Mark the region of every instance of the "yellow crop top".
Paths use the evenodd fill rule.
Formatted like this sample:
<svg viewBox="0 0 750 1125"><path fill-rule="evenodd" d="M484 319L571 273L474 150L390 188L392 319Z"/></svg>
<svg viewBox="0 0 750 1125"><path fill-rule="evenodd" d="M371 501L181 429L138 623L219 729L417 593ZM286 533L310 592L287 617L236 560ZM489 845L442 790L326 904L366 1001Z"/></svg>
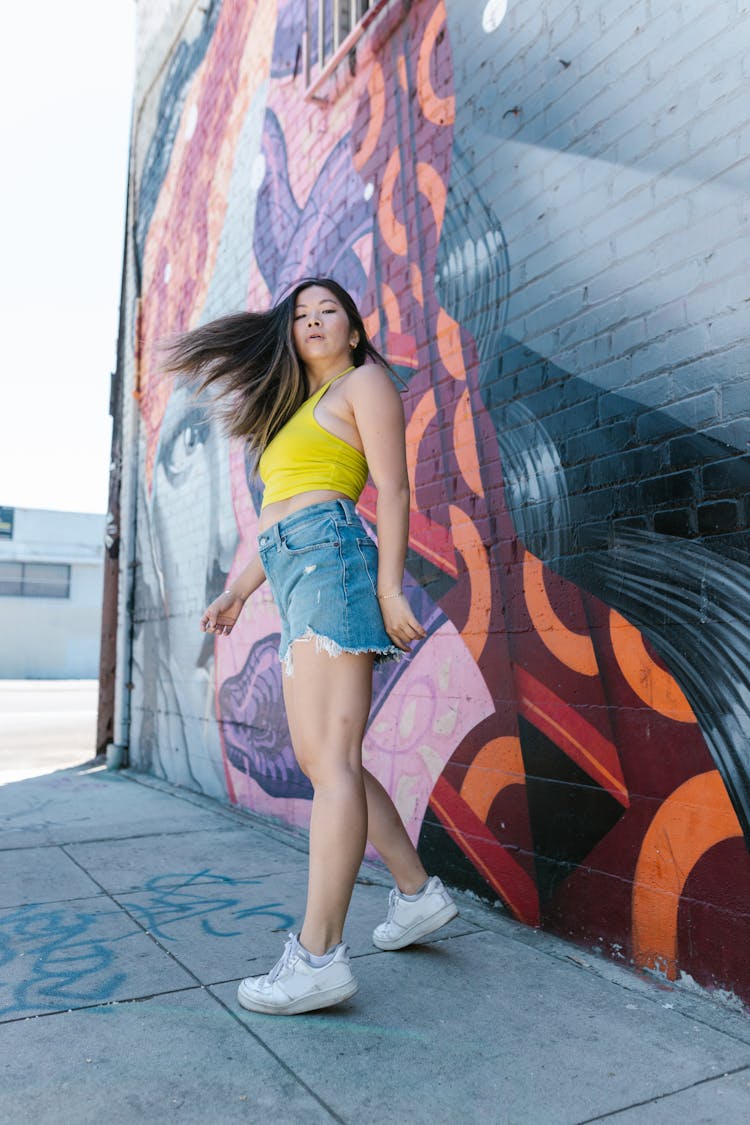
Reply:
<svg viewBox="0 0 750 1125"><path fill-rule="evenodd" d="M354 368L349 368L328 381L304 402L267 445L258 462L258 470L265 487L262 506L308 491L327 490L340 492L357 502L368 477L368 467L364 455L352 445L324 428L314 417L315 407L331 384Z"/></svg>

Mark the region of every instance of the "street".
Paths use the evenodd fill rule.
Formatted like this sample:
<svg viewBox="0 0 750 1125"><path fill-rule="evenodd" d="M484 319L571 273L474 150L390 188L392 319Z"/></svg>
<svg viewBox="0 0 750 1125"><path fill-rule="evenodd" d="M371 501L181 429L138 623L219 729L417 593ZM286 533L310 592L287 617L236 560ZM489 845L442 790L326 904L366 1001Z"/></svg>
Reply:
<svg viewBox="0 0 750 1125"><path fill-rule="evenodd" d="M0 785L43 775L55 770L78 765L95 757L95 742L98 683L91 680L21 681L0 679Z"/></svg>

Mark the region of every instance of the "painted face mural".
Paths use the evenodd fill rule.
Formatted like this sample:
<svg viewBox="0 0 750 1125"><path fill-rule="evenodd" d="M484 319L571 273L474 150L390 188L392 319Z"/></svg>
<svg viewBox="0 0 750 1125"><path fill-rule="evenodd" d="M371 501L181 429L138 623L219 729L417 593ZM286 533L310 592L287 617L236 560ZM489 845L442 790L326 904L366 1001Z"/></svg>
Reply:
<svg viewBox="0 0 750 1125"><path fill-rule="evenodd" d="M293 757L282 706L276 611L265 587L251 599L230 638L205 638L196 625L203 607L247 562L254 549L260 495L244 450L218 436L208 408L158 376L158 340L234 308L268 306L299 275L334 275L358 301L370 334L409 385L404 398L412 508L406 591L428 634L406 662L378 670L364 763L389 789L432 870L504 903L516 918L594 943L645 964L750 995L748 965L750 867L747 847L750 795L748 644L750 613L745 506L749 470L730 429L692 430L684 403L732 379L710 355L688 374L655 375L639 382L633 361L603 352L618 320L603 303L604 276L620 302L641 300L626 252L602 258L597 233L582 222L596 200L629 188L629 208L654 215L647 184L670 180L656 165L647 175L565 147L566 91L531 89L533 67L515 60L513 9L489 3L483 12L433 0L389 7L358 45L356 61L311 100L305 97L299 51L305 4L226 1L209 6L199 32L175 53L140 191L138 231L143 281L138 343L143 437L137 599L136 751L148 769L296 825L306 825L311 792ZM544 138L519 110L520 91L548 102ZM705 286L688 300L694 321L711 319L711 288ZM369 486L358 509L374 525L375 495ZM693 207L711 207L696 187Z"/></svg>

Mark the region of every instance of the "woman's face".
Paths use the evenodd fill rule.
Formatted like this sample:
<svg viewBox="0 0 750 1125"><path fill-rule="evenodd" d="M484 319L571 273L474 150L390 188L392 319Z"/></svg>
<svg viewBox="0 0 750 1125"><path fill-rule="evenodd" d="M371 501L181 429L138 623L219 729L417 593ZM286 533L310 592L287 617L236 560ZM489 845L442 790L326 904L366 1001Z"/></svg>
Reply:
<svg viewBox="0 0 750 1125"><path fill-rule="evenodd" d="M351 363L351 351L358 341L356 331L351 328L348 316L340 302L331 291L321 286L311 286L298 293L293 314L293 339L298 356L305 366L313 369L318 368L323 372L341 362Z"/></svg>

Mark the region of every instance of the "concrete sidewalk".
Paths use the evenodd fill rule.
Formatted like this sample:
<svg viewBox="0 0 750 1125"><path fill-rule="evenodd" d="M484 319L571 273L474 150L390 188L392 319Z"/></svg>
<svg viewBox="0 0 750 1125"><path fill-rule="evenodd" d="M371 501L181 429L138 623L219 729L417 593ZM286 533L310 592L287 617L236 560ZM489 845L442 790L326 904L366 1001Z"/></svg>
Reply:
<svg viewBox="0 0 750 1125"><path fill-rule="evenodd" d="M360 989L352 1000L327 1012L286 1018L255 1015L239 1009L234 995L240 977L266 971L280 954L287 929L299 927L307 874L303 841L230 808L139 775L113 774L93 764L4 785L0 793L0 1122L123 1123L164 1120L194 1123L337 1121L359 1125L472 1122L542 1125L610 1120L624 1124L750 1121L750 1018L704 997L652 982L459 896L460 917L419 948L388 954L374 949L369 934L386 911L388 882L378 868L364 868L355 892L347 933Z"/></svg>

